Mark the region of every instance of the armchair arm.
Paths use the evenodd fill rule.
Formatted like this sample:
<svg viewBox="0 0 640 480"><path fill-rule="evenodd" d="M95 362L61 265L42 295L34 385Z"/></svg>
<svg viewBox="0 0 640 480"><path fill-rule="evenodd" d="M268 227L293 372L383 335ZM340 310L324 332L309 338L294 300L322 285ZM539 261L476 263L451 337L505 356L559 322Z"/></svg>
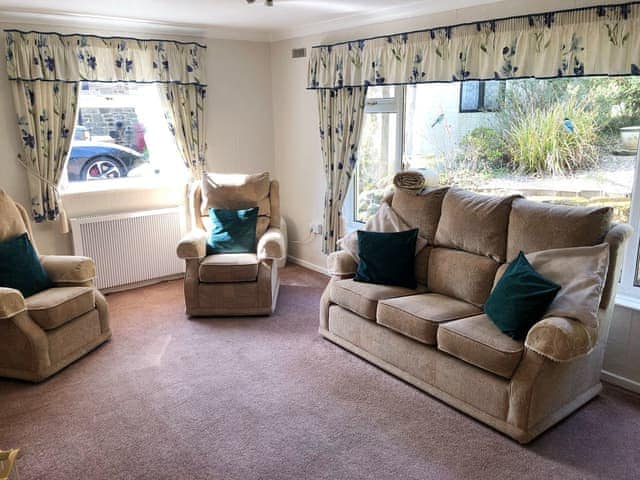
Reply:
<svg viewBox="0 0 640 480"><path fill-rule="evenodd" d="M597 340L597 330L586 326L578 321L562 317L548 317L535 324L528 333L525 342L525 347L555 362L567 362L588 354L593 350Z"/></svg>
<svg viewBox="0 0 640 480"><path fill-rule="evenodd" d="M73 256L51 255L45 255L40 257L42 265L52 282L59 285L80 284L85 284L93 281L96 276L96 269L94 261L90 257Z"/></svg>
<svg viewBox="0 0 640 480"><path fill-rule="evenodd" d="M11 318L20 313L26 310L24 299L20 291L15 289L0 287L0 320Z"/></svg>
<svg viewBox="0 0 640 480"><path fill-rule="evenodd" d="M357 268L357 264L354 258L350 254L345 251L337 251L330 254L327 258L327 267L329 274L333 276L344 277L355 275Z"/></svg>
<svg viewBox="0 0 640 480"><path fill-rule="evenodd" d="M259 240L257 246L257 255L260 260L268 259L279 260L284 256L285 248L285 240L280 228L272 227L265 232Z"/></svg>
<svg viewBox="0 0 640 480"><path fill-rule="evenodd" d="M177 256L182 259L202 258L206 256L206 248L207 232L196 228L187 234L179 243L177 247Z"/></svg>

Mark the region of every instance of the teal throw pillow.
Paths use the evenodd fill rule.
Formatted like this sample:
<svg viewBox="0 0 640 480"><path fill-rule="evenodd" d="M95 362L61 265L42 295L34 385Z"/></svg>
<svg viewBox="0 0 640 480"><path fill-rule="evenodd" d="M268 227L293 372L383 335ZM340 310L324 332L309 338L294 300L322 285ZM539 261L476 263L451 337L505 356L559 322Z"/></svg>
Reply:
<svg viewBox="0 0 640 480"><path fill-rule="evenodd" d="M210 232L207 244L207 254L238 253L256 253L256 230L258 215L258 207L254 207L247 209L236 210L209 208L209 215L212 222L212 228Z"/></svg>
<svg viewBox="0 0 640 480"><path fill-rule="evenodd" d="M397 232L376 232L359 230L357 234L358 238L358 249L360 259L354 281L379 284L400 286L415 289L417 285L415 274L415 248L418 235L418 229Z"/></svg>
<svg viewBox="0 0 640 480"><path fill-rule="evenodd" d="M561 286L547 279L535 271L521 251L516 259L509 265L486 302L484 308L486 314L501 331L517 340L524 339L532 326L541 319L554 299Z"/></svg>
<svg viewBox="0 0 640 480"><path fill-rule="evenodd" d="M20 291L24 297L28 297L46 289L51 288L52 283L41 263L35 250L28 237L27 233L18 236L0 243L0 287L12 288Z"/></svg>

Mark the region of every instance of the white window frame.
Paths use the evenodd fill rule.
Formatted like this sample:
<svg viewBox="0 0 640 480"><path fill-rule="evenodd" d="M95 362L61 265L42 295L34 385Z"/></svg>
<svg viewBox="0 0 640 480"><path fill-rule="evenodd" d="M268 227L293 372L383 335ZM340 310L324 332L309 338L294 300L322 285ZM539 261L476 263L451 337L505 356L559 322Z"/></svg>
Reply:
<svg viewBox="0 0 640 480"><path fill-rule="evenodd" d="M395 166L396 170L401 170L404 168L402 160L403 156L404 140L405 86L395 86L395 97L373 98L367 98L365 105L365 115L381 113L396 114L396 125ZM356 207L355 188L354 186L357 181L357 166L354 170L352 179L349 186L343 207L343 217L346 222L346 231L350 232L361 228L366 224L356 219Z"/></svg>
<svg viewBox="0 0 640 480"><path fill-rule="evenodd" d="M629 223L633 228L633 233L627 243L618 287L615 302L618 305L640 311L640 286L635 286L637 266L640 265L640 143L636 155L636 165L632 190ZM403 170L405 166L403 160L404 142L406 86L396 86L396 97L366 99L365 115L369 113L397 113L396 157L396 170ZM346 221L346 228L347 232L353 231L363 227L365 222L356 221L355 208L356 204L354 184L357 180L357 169L351 181L343 207L343 216Z"/></svg>

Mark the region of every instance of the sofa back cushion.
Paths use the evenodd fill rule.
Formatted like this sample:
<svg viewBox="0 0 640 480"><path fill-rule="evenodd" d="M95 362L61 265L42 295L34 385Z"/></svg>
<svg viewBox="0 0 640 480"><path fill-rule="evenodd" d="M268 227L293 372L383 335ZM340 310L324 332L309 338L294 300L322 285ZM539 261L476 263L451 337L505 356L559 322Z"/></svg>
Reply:
<svg viewBox="0 0 640 480"><path fill-rule="evenodd" d="M576 207L546 204L519 198L513 202L509 220L507 247L507 261L512 261L521 250L526 254L533 252L552 249L591 246L602 243L611 225L613 210L609 207Z"/></svg>
<svg viewBox="0 0 640 480"><path fill-rule="evenodd" d="M430 251L427 273L427 286L431 292L447 295L467 302L480 307L484 304L490 293L499 264L494 260L485 256L452 249L435 247Z"/></svg>
<svg viewBox="0 0 640 480"><path fill-rule="evenodd" d="M402 189L396 189L391 202L393 208L400 217L406 223L412 228L418 228L420 236L426 240L429 244L433 244L436 231L441 213L441 204L449 187L426 190L418 193Z"/></svg>
<svg viewBox="0 0 640 480"><path fill-rule="evenodd" d="M489 257L498 262L504 262L506 255L507 235L509 218L512 202L519 196L500 197L483 195L456 188L450 188L442 201L442 211L435 238L435 245L463 250L472 253Z"/></svg>
<svg viewBox="0 0 640 480"><path fill-rule="evenodd" d="M206 220L209 208L238 210L258 207L257 237L260 238L268 228L271 222L272 208L270 197L271 183L268 172L250 175L234 174L222 174L208 173L203 175L201 185L201 200L200 211L205 227L209 227Z"/></svg>
<svg viewBox="0 0 640 480"><path fill-rule="evenodd" d="M12 239L28 231L19 210L16 204L13 200L4 190L0 189L0 242Z"/></svg>

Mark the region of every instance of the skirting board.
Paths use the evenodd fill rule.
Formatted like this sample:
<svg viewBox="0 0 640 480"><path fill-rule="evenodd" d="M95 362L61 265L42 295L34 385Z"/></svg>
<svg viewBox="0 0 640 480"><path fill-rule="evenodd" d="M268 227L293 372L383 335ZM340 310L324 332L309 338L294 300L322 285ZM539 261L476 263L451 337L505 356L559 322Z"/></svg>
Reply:
<svg viewBox="0 0 640 480"><path fill-rule="evenodd" d="M607 371L603 369L601 379L606 382L640 394L640 383Z"/></svg>
<svg viewBox="0 0 640 480"><path fill-rule="evenodd" d="M292 263L298 265L325 275L329 276L328 270L313 263L289 255L288 260Z"/></svg>

